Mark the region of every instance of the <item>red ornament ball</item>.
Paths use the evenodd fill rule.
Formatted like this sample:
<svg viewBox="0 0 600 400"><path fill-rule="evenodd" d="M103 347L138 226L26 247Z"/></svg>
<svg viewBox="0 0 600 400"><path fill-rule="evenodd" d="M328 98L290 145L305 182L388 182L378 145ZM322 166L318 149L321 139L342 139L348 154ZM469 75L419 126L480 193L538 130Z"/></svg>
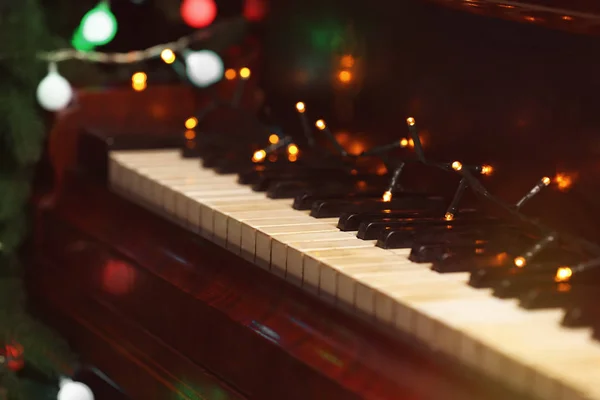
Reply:
<svg viewBox="0 0 600 400"><path fill-rule="evenodd" d="M196 28L203 28L208 26L215 20L217 13L217 8L214 0L184 0L180 8L181 15L184 22L191 27Z"/></svg>
<svg viewBox="0 0 600 400"><path fill-rule="evenodd" d="M0 353L0 356L4 357L4 363L8 369L16 372L22 369L25 365L24 354L23 356L24 350L23 346L18 343L14 342L5 346L3 354Z"/></svg>

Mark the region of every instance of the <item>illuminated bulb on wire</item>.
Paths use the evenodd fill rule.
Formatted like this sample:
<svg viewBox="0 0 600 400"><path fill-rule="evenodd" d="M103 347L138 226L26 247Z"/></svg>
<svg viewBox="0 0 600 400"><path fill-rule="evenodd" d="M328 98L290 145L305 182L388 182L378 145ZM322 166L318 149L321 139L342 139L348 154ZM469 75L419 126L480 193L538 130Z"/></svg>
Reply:
<svg viewBox="0 0 600 400"><path fill-rule="evenodd" d="M298 102L297 104L296 102L296 108L299 113L304 113L306 109L305 106L306 105L302 102Z"/></svg>
<svg viewBox="0 0 600 400"><path fill-rule="evenodd" d="M454 214L450 213L446 213L444 217L446 221L450 221L454 220Z"/></svg>
<svg viewBox="0 0 600 400"><path fill-rule="evenodd" d="M67 107L71 101L73 96L73 92L70 84L64 77L59 74L55 63L49 64L48 73L38 85L36 93L37 100L41 107L48 111L59 111Z"/></svg>
<svg viewBox="0 0 600 400"><path fill-rule="evenodd" d="M289 145L287 149L289 155L295 156L298 154L299 150L297 146L293 143Z"/></svg>
<svg viewBox="0 0 600 400"><path fill-rule="evenodd" d="M228 80L232 80L236 78L237 74L237 72L233 69L230 68L225 71L225 78Z"/></svg>
<svg viewBox="0 0 600 400"><path fill-rule="evenodd" d="M407 117L407 124L410 126L414 126L416 122L414 118L413 117L409 117L408 119Z"/></svg>
<svg viewBox="0 0 600 400"><path fill-rule="evenodd" d="M402 138L400 141L400 147L404 148L408 146L409 144L409 140L405 138Z"/></svg>
<svg viewBox="0 0 600 400"><path fill-rule="evenodd" d="M264 160L266 157L266 151L264 150L259 150L255 152L252 158L252 161L256 163L256 162L260 162Z"/></svg>
<svg viewBox="0 0 600 400"><path fill-rule="evenodd" d="M188 51L185 57L186 68L186 72L189 79L193 84L199 87L208 87L220 81L224 74L224 65L219 55L212 51L208 50L202 50L200 51Z"/></svg>
<svg viewBox="0 0 600 400"><path fill-rule="evenodd" d="M481 174L484 175L488 176L492 174L493 172L493 167L489 165L482 165L481 170Z"/></svg>
<svg viewBox="0 0 600 400"><path fill-rule="evenodd" d="M92 391L88 386L83 383L74 381L70 379L66 378L61 378L59 383L60 389L57 396L57 400L94 400L94 395Z"/></svg>
<svg viewBox="0 0 600 400"><path fill-rule="evenodd" d="M514 261L515 266L520 268L524 267L527 263L526 259L525 258L520 256L515 258Z"/></svg>
<svg viewBox="0 0 600 400"><path fill-rule="evenodd" d="M115 36L117 31L117 22L113 13L111 12L110 7L107 1L101 1L97 6L84 15L80 25L80 31L83 39L96 46L108 44Z"/></svg>
<svg viewBox="0 0 600 400"><path fill-rule="evenodd" d="M454 161L451 165L452 169L456 171L460 171L463 167L462 163L458 161Z"/></svg>
<svg viewBox="0 0 600 400"><path fill-rule="evenodd" d="M184 0L180 7L180 11L183 21L192 28L203 28L208 26L213 22L217 15L217 7L214 0Z"/></svg>
<svg viewBox="0 0 600 400"><path fill-rule="evenodd" d="M338 80L342 83L348 83L352 80L352 76L351 72L343 70L344 71L340 71L338 75Z"/></svg>
<svg viewBox="0 0 600 400"><path fill-rule="evenodd" d="M571 278L572 274L572 269L568 267L561 267L557 270L554 281L558 283L567 281Z"/></svg>
<svg viewBox="0 0 600 400"><path fill-rule="evenodd" d="M392 193L391 191L387 191L383 193L382 200L385 202L391 202L392 198Z"/></svg>
<svg viewBox="0 0 600 400"><path fill-rule="evenodd" d="M270 144L277 144L279 141L279 136L275 134L271 134L268 139Z"/></svg>
<svg viewBox="0 0 600 400"><path fill-rule="evenodd" d="M320 130L324 130L326 128L326 124L325 124L324 120L320 119L316 121L315 126Z"/></svg>
<svg viewBox="0 0 600 400"><path fill-rule="evenodd" d="M185 127L190 130L195 128L197 126L198 122L197 118L193 117L189 117L185 122Z"/></svg>
<svg viewBox="0 0 600 400"><path fill-rule="evenodd" d="M174 53L171 49L164 49L161 53L161 59L167 64L171 64L175 61L176 57Z"/></svg>
<svg viewBox="0 0 600 400"><path fill-rule="evenodd" d="M141 72L137 72L133 74L132 79L132 88L136 91L142 91L146 89L147 85L147 76L145 73Z"/></svg>
<svg viewBox="0 0 600 400"><path fill-rule="evenodd" d="M239 72L240 78L244 79L245 80L249 79L251 74L251 70L249 68L245 67L242 67Z"/></svg>

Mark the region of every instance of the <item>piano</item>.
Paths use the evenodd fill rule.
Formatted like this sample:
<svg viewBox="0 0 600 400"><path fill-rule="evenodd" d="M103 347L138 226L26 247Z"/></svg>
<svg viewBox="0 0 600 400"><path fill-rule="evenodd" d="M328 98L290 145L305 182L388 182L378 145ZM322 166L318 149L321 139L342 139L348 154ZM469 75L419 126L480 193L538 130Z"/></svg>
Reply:
<svg viewBox="0 0 600 400"><path fill-rule="evenodd" d="M356 47L356 78L368 70L352 90L333 86L317 73L282 84L294 62L267 32L276 55L261 74L271 113L248 111L222 104L204 113L199 105L195 121L167 133L83 126L78 137L78 161L61 179L61 190L52 206L39 206L29 272L36 307L57 316L49 322L70 338L75 348L116 381L131 398L288 399L502 399L599 400L600 316L597 310L599 250L597 208L596 115L598 48L594 35L599 10L586 1L540 5L482 0L391 3L377 11L352 3L340 14L361 14L354 28L358 33L377 20L383 32L365 40L373 49L371 60ZM357 150L330 142L348 137L335 126L364 132ZM300 2L272 12L287 17L320 6L315 2ZM282 29L291 20L274 18L271 29ZM334 1L321 3L319 11L342 6ZM394 30L398 31L378 48L375 42ZM402 16L402 23L393 26L392 12ZM393 142L390 152L372 151ZM395 49L387 67L380 62Z"/></svg>

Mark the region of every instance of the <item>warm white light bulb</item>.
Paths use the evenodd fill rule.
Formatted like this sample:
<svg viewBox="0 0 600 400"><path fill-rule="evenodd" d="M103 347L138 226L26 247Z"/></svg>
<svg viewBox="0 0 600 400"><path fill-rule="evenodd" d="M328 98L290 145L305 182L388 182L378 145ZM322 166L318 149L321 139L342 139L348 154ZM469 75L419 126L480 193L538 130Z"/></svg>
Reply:
<svg viewBox="0 0 600 400"><path fill-rule="evenodd" d="M186 72L189 79L193 84L199 87L207 87L218 82L223 78L224 72L224 65L219 55L212 51L208 50L202 50L200 51L190 52L185 56L186 66Z"/></svg>
<svg viewBox="0 0 600 400"><path fill-rule="evenodd" d="M50 63L48 73L42 80L37 87L36 95L38 102L43 109L50 111L59 111L67 107L71 101L73 96L73 92L70 84L64 77L59 74L55 63Z"/></svg>
<svg viewBox="0 0 600 400"><path fill-rule="evenodd" d="M80 382L75 382L70 379L66 378L61 378L59 385L60 385L60 389L56 400L94 400L94 395L91 389L86 385Z"/></svg>

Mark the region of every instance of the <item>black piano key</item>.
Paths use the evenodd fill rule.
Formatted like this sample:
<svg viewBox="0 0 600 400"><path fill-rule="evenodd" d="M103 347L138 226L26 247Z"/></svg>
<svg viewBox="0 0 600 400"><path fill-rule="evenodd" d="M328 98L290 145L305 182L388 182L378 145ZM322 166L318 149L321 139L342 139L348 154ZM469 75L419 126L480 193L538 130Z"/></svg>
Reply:
<svg viewBox="0 0 600 400"><path fill-rule="evenodd" d="M311 210L313 202L331 200L341 200L353 198L376 198L381 197L383 193L387 190L386 184L373 184L371 178L368 185L362 180L358 180L357 182L341 183L336 187L314 188L299 194L294 198L293 208L297 210Z"/></svg>
<svg viewBox="0 0 600 400"><path fill-rule="evenodd" d="M405 216L400 213L399 215L385 211L381 211L377 214L371 212L365 220L360 222L360 215L365 213L359 213L355 218L352 214L347 213L345 218L349 220L353 218L361 223L359 226L359 234L362 238L371 240L377 239L384 230L391 230L400 229L410 226L427 228L457 226L473 224L479 220L483 221L494 220L490 217L486 217L473 210L462 217L449 221L440 216L445 212L445 205L440 204L440 209L434 209L424 210L416 217Z"/></svg>
<svg viewBox="0 0 600 400"><path fill-rule="evenodd" d="M568 283L553 283L555 284L550 284L534 287L521 293L519 297L519 305L526 309L546 309L551 308L566 307L571 305L577 301L577 297L581 295L581 290L579 290L574 286Z"/></svg>
<svg viewBox="0 0 600 400"><path fill-rule="evenodd" d="M269 187L271 185L279 181L292 181L301 180L315 184L327 185L331 182L348 182L348 183L364 179L364 177L356 176L349 174L345 170L331 169L323 169L308 168L292 171L287 171L277 174L262 174L258 181L252 184L252 189L256 191L266 191Z"/></svg>
<svg viewBox="0 0 600 400"><path fill-rule="evenodd" d="M493 286L493 295L500 298L511 298L520 296L536 287L549 285L555 282L557 269L562 265L569 265L576 262L575 255L567 255L560 259L557 257L549 257L552 261L543 262L536 265L528 265L522 268L515 268L518 270L496 282ZM589 272L575 275L569 280L569 284L587 284L598 281L599 275L594 269Z"/></svg>
<svg viewBox="0 0 600 400"><path fill-rule="evenodd" d="M441 213L436 210L418 210L411 212L388 210L378 210L380 211L366 212L357 211L355 212L345 212L340 216L337 227L342 231L359 231L361 224L373 222L379 222L387 220L391 221L407 219L412 219L431 218ZM443 206L439 208L443 211Z"/></svg>
<svg viewBox="0 0 600 400"><path fill-rule="evenodd" d="M311 193L319 191L322 193L330 193L332 198L342 198L371 197L376 196L377 191L372 193L359 191L360 181L355 182L354 180L340 182L334 181L328 182L325 189L318 188L324 186L322 182L310 180L296 180L294 181L277 181L272 183L267 190L267 197L272 198L294 198L293 208L299 210L310 210L311 206L314 201L314 197ZM328 195L319 195L319 199ZM301 204L300 208L295 207L299 204Z"/></svg>
<svg viewBox="0 0 600 400"><path fill-rule="evenodd" d="M600 307L598 307L600 300L600 287L595 286L593 291L584 298L583 296L578 298L565 308L565 313L561 322L561 325L566 327L577 328L598 324L600 320Z"/></svg>
<svg viewBox="0 0 600 400"><path fill-rule="evenodd" d="M482 264L483 259L487 267L497 266L506 258L508 253L515 253L522 248L521 244L508 243L506 244L498 244L495 242L488 242L483 246L456 248L450 248L440 256L437 260L433 261L431 269L437 272L442 273L471 272L478 265Z"/></svg>
<svg viewBox="0 0 600 400"><path fill-rule="evenodd" d="M506 247L504 241L497 240L489 237L485 238L485 232L481 232L480 238L472 237L459 237L461 236L452 237L452 232L448 232L448 242L430 243L422 242L417 238L411 247L410 260L417 263L435 263L440 261L450 253L455 254L455 257L465 259L475 256L478 252L487 250L490 252L497 252L501 249ZM495 235L491 231L488 235ZM397 247L401 249L407 247Z"/></svg>
<svg viewBox="0 0 600 400"><path fill-rule="evenodd" d="M497 231L502 226L493 226L500 223L496 218L484 218L479 219L446 221L444 218L436 218L410 219L394 221L381 221L366 223L359 228L359 238L367 240L378 239L377 246L387 249L408 248L412 247L416 237L419 237L421 244L443 241L447 242L451 238L463 237L469 234L477 236L479 231L480 236L491 230Z"/></svg>
<svg viewBox="0 0 600 400"><path fill-rule="evenodd" d="M217 163L214 167L215 172L219 174L238 174L241 172L249 170L253 167L253 163L249 160L235 160L225 159Z"/></svg>
<svg viewBox="0 0 600 400"><path fill-rule="evenodd" d="M362 211L369 212L385 210L389 210L410 212L418 210L438 210L445 205L444 198L438 197L430 197L410 196L405 197L399 196L394 197L390 202L385 202L380 199L342 200L330 200L314 203L310 215L316 218L326 218L339 217L344 213L355 211Z"/></svg>

